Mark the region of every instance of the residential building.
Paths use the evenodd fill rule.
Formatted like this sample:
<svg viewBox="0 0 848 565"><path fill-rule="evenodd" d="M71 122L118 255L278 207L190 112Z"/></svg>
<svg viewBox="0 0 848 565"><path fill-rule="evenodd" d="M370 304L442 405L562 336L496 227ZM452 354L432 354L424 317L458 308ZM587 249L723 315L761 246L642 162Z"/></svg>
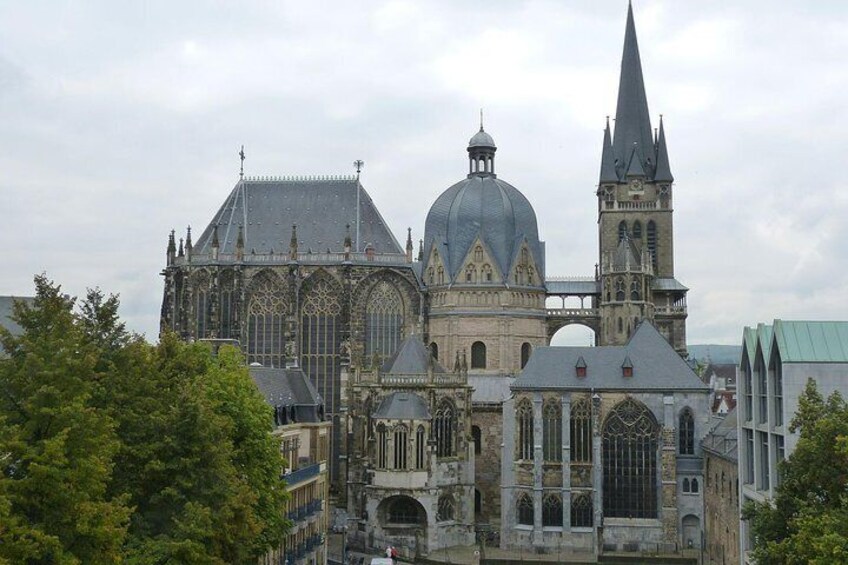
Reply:
<svg viewBox="0 0 848 565"><path fill-rule="evenodd" d="M717 422L702 442L705 484L704 493L704 527L705 547L704 563L711 565L737 565L739 561L739 543L740 517L739 500L737 411L733 408L721 418L716 418Z"/></svg>

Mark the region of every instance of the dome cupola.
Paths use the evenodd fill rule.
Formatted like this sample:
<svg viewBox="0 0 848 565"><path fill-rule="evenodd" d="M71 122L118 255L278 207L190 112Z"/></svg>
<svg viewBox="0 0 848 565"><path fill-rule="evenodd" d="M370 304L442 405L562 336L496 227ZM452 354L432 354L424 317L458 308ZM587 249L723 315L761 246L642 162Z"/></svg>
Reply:
<svg viewBox="0 0 848 565"><path fill-rule="evenodd" d="M494 141L491 135L484 131L481 112L481 117L480 130L471 138L467 149L469 156L469 176L474 175L489 175L494 176L494 155L497 149Z"/></svg>

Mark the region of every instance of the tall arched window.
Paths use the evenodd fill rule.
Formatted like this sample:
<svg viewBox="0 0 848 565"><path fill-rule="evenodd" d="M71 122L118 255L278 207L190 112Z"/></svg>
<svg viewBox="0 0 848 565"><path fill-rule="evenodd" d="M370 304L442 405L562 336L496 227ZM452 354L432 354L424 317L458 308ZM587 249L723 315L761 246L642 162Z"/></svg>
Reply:
<svg viewBox="0 0 848 565"><path fill-rule="evenodd" d="M393 429L394 457L394 469L403 470L407 468L408 431L405 425L398 425Z"/></svg>
<svg viewBox="0 0 848 565"><path fill-rule="evenodd" d="M648 250L651 255L652 263L655 270L657 267L657 230L655 222L652 220L647 223L647 231L646 235L647 241L647 246Z"/></svg>
<svg viewBox="0 0 848 565"><path fill-rule="evenodd" d="M572 499L571 508L571 527L593 527L593 504L591 494L587 493L582 494L575 494Z"/></svg>
<svg viewBox="0 0 848 565"><path fill-rule="evenodd" d="M443 399L439 405L434 420L436 445L438 457L450 457L455 455L455 441L456 413L455 408L449 400Z"/></svg>
<svg viewBox="0 0 848 565"><path fill-rule="evenodd" d="M657 518L657 486L658 426L654 417L644 404L629 398L615 406L604 423L602 440L603 462L603 516L629 518Z"/></svg>
<svg viewBox="0 0 848 565"><path fill-rule="evenodd" d="M518 497L516 502L517 520L518 524L532 526L534 523L534 514L533 501L530 495L526 493L521 493Z"/></svg>
<svg viewBox="0 0 848 565"><path fill-rule="evenodd" d="M642 234L642 226L640 221L636 220L633 225L632 231L633 239L641 242Z"/></svg>
<svg viewBox="0 0 848 565"><path fill-rule="evenodd" d="M387 431L385 425L381 423L377 428L377 467L384 469L387 467L387 456L388 442Z"/></svg>
<svg viewBox="0 0 848 565"><path fill-rule="evenodd" d="M623 302L626 296L625 289L625 284L623 279L619 277L616 279L615 283L616 301Z"/></svg>
<svg viewBox="0 0 848 565"><path fill-rule="evenodd" d="M444 271L443 267L439 266L437 270L437 274L438 284L444 284Z"/></svg>
<svg viewBox="0 0 848 565"><path fill-rule="evenodd" d="M437 343L433 342L431 342L430 347L429 345L431 354L434 359L438 360L438 355L439 351Z"/></svg>
<svg viewBox="0 0 848 565"><path fill-rule="evenodd" d="M626 222L623 220L619 222L618 229L618 240L619 242L623 240L626 236L627 234L627 226Z"/></svg>
<svg viewBox="0 0 848 565"><path fill-rule="evenodd" d="M518 403L517 410L516 409L518 434L518 460L532 460L534 455L533 450L533 407L531 403L528 399L524 399Z"/></svg>
<svg viewBox="0 0 848 565"><path fill-rule="evenodd" d="M210 330L209 325L209 304L207 298L207 292L205 288L195 290L195 315L196 319L195 336L197 339L201 339L209 337L207 333Z"/></svg>
<svg viewBox="0 0 848 565"><path fill-rule="evenodd" d="M219 332L218 336L223 339L230 339L234 337L235 333L235 300L236 294L234 290L234 273L230 270L224 270L219 277Z"/></svg>
<svg viewBox="0 0 848 565"><path fill-rule="evenodd" d="M425 468L426 462L425 458L426 448L426 437L423 425L419 425L416 432L416 462L415 467L419 470Z"/></svg>
<svg viewBox="0 0 848 565"><path fill-rule="evenodd" d="M306 285L302 311L301 340L301 356L303 369L325 401L329 414L336 414L340 403L340 384L341 360L340 356L341 334L341 318L340 289L327 278L315 274L318 278ZM332 444L338 446L338 437Z"/></svg>
<svg viewBox="0 0 848 565"><path fill-rule="evenodd" d="M631 301L641 301L641 293L639 281L633 279L630 286Z"/></svg>
<svg viewBox="0 0 848 565"><path fill-rule="evenodd" d="M543 410L543 452L544 460L550 462L562 462L562 414L560 402L552 400L545 403Z"/></svg>
<svg viewBox="0 0 848 565"><path fill-rule="evenodd" d="M247 363L259 363L267 367L285 367L285 318L289 310L282 283L277 275L269 271L264 271L255 276L248 290L249 299L247 311Z"/></svg>
<svg viewBox="0 0 848 565"><path fill-rule="evenodd" d="M574 402L571 407L570 432L571 456L571 461L577 463L590 463L592 460L592 437L591 414L591 405L588 399L579 399Z"/></svg>
<svg viewBox="0 0 848 565"><path fill-rule="evenodd" d="M542 515L542 523L543 527L562 527L563 521L563 510L561 497L557 494L548 494L543 498Z"/></svg>
<svg viewBox="0 0 848 565"><path fill-rule="evenodd" d="M486 344L480 341L477 341L472 344L471 351L471 369L486 369Z"/></svg>
<svg viewBox="0 0 848 565"><path fill-rule="evenodd" d="M367 359L373 359L374 353L378 354L381 360L385 360L395 352L403 337L403 302L399 292L389 283L385 281L381 281L374 286L368 297L365 314L365 353Z"/></svg>
<svg viewBox="0 0 848 565"><path fill-rule="evenodd" d="M530 356L532 352L532 347L530 343L524 342L521 347L521 368L523 369L526 365L529 360Z"/></svg>
<svg viewBox="0 0 848 565"><path fill-rule="evenodd" d="M443 495L438 499L437 517L437 521L441 522L453 520L455 519L455 505L453 497L450 495Z"/></svg>
<svg viewBox="0 0 848 565"><path fill-rule="evenodd" d="M680 413L679 420L679 453L682 455L694 455L694 419L691 411L687 407Z"/></svg>
<svg viewBox="0 0 848 565"><path fill-rule="evenodd" d="M479 455L481 453L482 443L481 430L479 426L474 425L472 428L472 437L474 441L475 445L474 452L475 450L475 455Z"/></svg>

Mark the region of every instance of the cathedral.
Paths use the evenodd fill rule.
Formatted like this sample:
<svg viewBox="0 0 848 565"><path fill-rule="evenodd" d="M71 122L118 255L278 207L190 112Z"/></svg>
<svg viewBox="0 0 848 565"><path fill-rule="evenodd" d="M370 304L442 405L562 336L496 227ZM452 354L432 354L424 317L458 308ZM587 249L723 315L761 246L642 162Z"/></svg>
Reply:
<svg viewBox="0 0 848 565"><path fill-rule="evenodd" d="M321 395L332 423L332 488L366 546L384 539L402 539L411 553L422 555L446 546L473 543L475 528L499 531L500 546L569 547L576 551L670 551L700 543L700 439L706 432L707 390L681 359L686 353L686 287L675 278L673 247L673 181L663 123L651 126L632 9L628 9L614 127L604 129L597 186L599 254L593 278L550 276L533 206L519 189L498 176L495 139L481 126L467 144L468 172L434 199L416 252L410 232L401 246L357 176L283 177L241 177L199 237L169 235L160 331L174 331L184 339L237 343L250 365L301 368ZM594 330L595 348L548 347L556 330L575 323Z"/></svg>

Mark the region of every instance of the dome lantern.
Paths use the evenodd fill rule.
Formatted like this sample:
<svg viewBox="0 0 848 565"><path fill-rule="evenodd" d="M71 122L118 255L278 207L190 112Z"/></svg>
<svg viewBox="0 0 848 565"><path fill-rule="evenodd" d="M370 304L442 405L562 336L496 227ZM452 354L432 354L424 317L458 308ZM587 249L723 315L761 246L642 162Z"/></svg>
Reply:
<svg viewBox="0 0 848 565"><path fill-rule="evenodd" d="M471 138L467 149L469 156L469 176L474 175L481 175L494 176L494 155L497 149L493 139L483 128L482 117L482 110L481 117L480 130Z"/></svg>

